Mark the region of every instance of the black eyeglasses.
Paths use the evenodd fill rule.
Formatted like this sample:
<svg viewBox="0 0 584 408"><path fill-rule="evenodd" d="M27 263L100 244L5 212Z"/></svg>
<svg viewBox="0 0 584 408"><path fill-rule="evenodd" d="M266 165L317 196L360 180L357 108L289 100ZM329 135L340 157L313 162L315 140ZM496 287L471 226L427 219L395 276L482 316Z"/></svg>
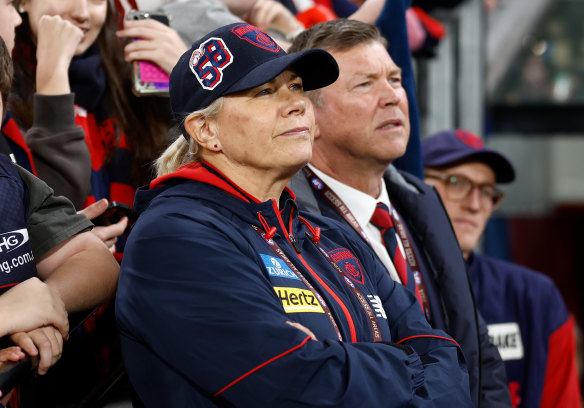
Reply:
<svg viewBox="0 0 584 408"><path fill-rule="evenodd" d="M484 208L496 208L501 202L504 196L504 193L491 184L476 184L468 178L461 175L438 173L426 173L424 177L443 181L445 188L445 192L448 199L454 201L459 201L464 199L470 195L475 188L478 189L480 201Z"/></svg>

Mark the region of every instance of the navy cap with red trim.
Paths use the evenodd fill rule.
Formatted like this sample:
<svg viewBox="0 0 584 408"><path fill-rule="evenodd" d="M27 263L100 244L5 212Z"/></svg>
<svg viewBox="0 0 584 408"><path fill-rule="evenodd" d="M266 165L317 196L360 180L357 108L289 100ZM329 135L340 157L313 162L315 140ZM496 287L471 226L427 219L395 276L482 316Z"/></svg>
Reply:
<svg viewBox="0 0 584 408"><path fill-rule="evenodd" d="M498 152L485 148L483 140L469 131L458 129L439 132L422 140L422 149L423 163L424 167L439 167L458 164L463 162L476 161L481 162L489 166L495 174L496 182L501 183L507 183L512 182L515 178L515 172L511 163L505 156Z"/></svg>
<svg viewBox="0 0 584 408"><path fill-rule="evenodd" d="M339 72L335 59L326 51L319 49L311 49L296 53L288 54L268 35L258 28L246 23L234 23L217 29L195 42L188 51L183 54L175 66L170 76L170 102L175 119L180 126L184 136L189 140L183 125L184 118L193 112L204 108L220 97L250 89L270 81L288 68L292 69L302 78L304 90L312 90L329 85L337 79Z"/></svg>

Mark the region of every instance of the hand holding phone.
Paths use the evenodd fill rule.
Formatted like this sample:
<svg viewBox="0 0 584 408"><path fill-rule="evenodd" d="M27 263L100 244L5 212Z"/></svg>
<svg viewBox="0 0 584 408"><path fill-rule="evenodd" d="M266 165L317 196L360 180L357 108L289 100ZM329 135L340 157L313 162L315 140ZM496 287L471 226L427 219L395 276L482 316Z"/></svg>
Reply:
<svg viewBox="0 0 584 408"><path fill-rule="evenodd" d="M77 212L84 215L96 225L92 231L108 248L112 253L115 253L115 246L118 236L122 235L126 229L129 223L129 218L122 218L126 215L133 216L129 207L122 203L113 202L116 204L109 203L106 199L102 199ZM116 223L105 225L106 223L114 221L118 219ZM111 211L118 214L112 218ZM109 214L104 216L107 212Z"/></svg>
<svg viewBox="0 0 584 408"><path fill-rule="evenodd" d="M106 226L118 223L124 216L129 218L132 212L131 208L127 205L123 203L113 201L109 203L108 208L102 213L91 221L97 226Z"/></svg>
<svg viewBox="0 0 584 408"><path fill-rule="evenodd" d="M127 14L125 28L117 32L118 36L133 40L125 46L125 59L133 63L134 93L139 96L146 95L153 95L164 96L168 95L168 75L182 54L187 48L176 31L169 27L169 17L161 12L138 11L134 10Z"/></svg>

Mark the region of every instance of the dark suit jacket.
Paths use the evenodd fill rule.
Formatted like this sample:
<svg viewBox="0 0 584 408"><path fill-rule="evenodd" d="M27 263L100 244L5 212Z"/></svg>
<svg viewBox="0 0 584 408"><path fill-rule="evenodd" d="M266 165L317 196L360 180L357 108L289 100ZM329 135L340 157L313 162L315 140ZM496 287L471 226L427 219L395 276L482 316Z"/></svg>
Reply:
<svg viewBox="0 0 584 408"><path fill-rule="evenodd" d="M506 376L504 366L496 347L489 342L487 328L477 309L466 265L448 216L436 191L418 178L407 173L401 172L390 166L384 177L390 201L400 215L410 235L420 263L434 318L432 324L437 328L443 329L459 343L465 355L469 373L472 399L477 407L510 407L510 398L506 383ZM321 214L344 222L342 216L313 190L300 171L292 180L289 185L297 197L297 202L302 210Z"/></svg>

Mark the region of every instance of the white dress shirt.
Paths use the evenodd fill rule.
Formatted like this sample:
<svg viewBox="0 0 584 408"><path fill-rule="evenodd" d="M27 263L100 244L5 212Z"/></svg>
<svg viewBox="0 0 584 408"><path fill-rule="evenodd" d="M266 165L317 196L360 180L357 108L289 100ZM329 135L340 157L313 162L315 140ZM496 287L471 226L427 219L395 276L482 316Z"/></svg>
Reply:
<svg viewBox="0 0 584 408"><path fill-rule="evenodd" d="M391 208L391 206L385 185L384 180L381 178L381 192L378 198L376 199L365 193L351 187L325 174L313 166L309 164L309 168L342 200L364 231L369 240L370 245L386 268L389 274L393 280L402 283L384 244L383 243L380 230L374 225L369 222L375 210L377 203L381 202ZM403 248L401 242L398 236L398 242L403 254Z"/></svg>

